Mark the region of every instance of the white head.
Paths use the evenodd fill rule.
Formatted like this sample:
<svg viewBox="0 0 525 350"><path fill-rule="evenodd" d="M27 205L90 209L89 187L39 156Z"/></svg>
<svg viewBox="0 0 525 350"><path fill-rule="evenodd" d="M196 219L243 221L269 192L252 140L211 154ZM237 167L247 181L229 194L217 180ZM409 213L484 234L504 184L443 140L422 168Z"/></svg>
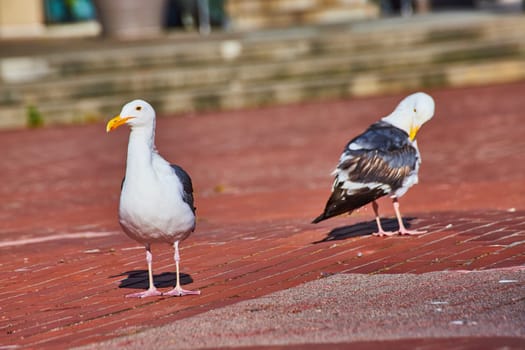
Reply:
<svg viewBox="0 0 525 350"><path fill-rule="evenodd" d="M125 124L129 125L133 129L142 127L155 128L155 112L152 106L144 100L136 99L124 105L119 115L110 120L107 124L106 129L109 132Z"/></svg>
<svg viewBox="0 0 525 350"><path fill-rule="evenodd" d="M383 118L383 120L407 132L411 140L414 140L418 131L422 125L433 117L435 108L435 104L433 98L429 95L423 92L419 92L410 95L403 99L391 114Z"/></svg>

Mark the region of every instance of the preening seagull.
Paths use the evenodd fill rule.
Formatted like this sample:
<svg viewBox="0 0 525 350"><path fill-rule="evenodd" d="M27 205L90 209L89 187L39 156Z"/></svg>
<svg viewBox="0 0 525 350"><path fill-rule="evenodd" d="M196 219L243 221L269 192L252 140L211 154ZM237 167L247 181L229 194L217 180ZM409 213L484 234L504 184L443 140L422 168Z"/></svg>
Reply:
<svg viewBox="0 0 525 350"><path fill-rule="evenodd" d="M408 189L418 182L418 173L421 159L415 138L418 131L422 125L433 117L435 105L431 95L419 92L408 96L400 102L393 112L370 126L365 132L351 140L345 148L340 158L339 163L333 173L335 177L331 195L322 214L313 220L313 224L344 213L349 213L371 202L376 218L378 229L377 236L390 236L396 232L384 231L381 225L378 209L377 199L388 194L393 200L393 204L399 226L399 234L410 235L424 233L424 231L409 230L405 228L399 208L398 198L404 195Z"/></svg>
<svg viewBox="0 0 525 350"><path fill-rule="evenodd" d="M169 163L159 155L154 144L155 132L155 111L150 104L142 100L135 100L124 105L119 115L107 122L106 131L109 132L126 123L131 129L129 138L125 177L122 184L119 208L119 222L124 232L131 238L145 245L148 269L149 287L146 291L127 295L127 297L142 297L163 295L178 296L200 294L200 291L183 290L180 284L179 264L180 260L179 249L179 242L187 238L195 230L195 211L191 178L180 166ZM176 268L176 284L173 290L163 293L157 290L153 281L151 243L171 243L174 248L174 257Z"/></svg>

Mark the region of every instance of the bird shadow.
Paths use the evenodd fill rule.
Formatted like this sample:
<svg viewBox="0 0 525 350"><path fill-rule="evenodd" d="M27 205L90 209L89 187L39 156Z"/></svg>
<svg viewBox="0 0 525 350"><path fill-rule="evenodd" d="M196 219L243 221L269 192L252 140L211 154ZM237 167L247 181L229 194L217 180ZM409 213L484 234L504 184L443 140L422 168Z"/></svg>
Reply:
<svg viewBox="0 0 525 350"><path fill-rule="evenodd" d="M346 239L356 237L370 235L373 233L377 232L377 225L375 220L370 220L372 221L360 222L352 225L339 227L333 229L328 233L326 237L321 240L312 243L315 244L326 242ZM399 227L396 219L381 219L381 225L385 231L393 231L398 230ZM411 223L416 217L406 217L402 219L406 228L410 228Z"/></svg>
<svg viewBox="0 0 525 350"><path fill-rule="evenodd" d="M132 271L127 271L117 275L111 276L109 277L112 278L124 276L128 275L126 278L120 281L119 288L142 289L149 289L148 270L134 270ZM175 286L176 282L176 273L170 272L166 272L153 276L154 284L157 288L164 288L171 287ZM193 280L189 274L180 273L180 279L181 285L191 284Z"/></svg>

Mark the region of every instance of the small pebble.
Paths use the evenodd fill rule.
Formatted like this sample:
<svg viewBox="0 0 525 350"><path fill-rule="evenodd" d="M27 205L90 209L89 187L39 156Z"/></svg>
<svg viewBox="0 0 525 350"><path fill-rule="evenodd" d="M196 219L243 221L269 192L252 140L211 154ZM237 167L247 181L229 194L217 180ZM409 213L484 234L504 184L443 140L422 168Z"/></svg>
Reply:
<svg viewBox="0 0 525 350"><path fill-rule="evenodd" d="M477 325L477 323L476 321L460 320L456 320L449 322L449 324L454 325Z"/></svg>
<svg viewBox="0 0 525 350"><path fill-rule="evenodd" d="M214 192L219 193L224 193L226 190L226 186L222 184L217 184L214 188Z"/></svg>

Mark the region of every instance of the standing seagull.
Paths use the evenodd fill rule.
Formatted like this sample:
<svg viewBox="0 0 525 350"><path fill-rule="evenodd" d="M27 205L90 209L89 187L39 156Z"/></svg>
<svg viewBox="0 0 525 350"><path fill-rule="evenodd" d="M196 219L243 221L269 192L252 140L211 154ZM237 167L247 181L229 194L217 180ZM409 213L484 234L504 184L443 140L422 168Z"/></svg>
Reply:
<svg viewBox="0 0 525 350"><path fill-rule="evenodd" d="M192 183L188 174L180 167L176 165L171 165L159 155L154 144L155 132L155 112L151 105L142 100L135 100L124 105L119 115L109 121L106 127L107 133L127 123L131 129L129 140L125 177L122 184L119 209L119 221L125 233L131 238L145 245L148 268L149 287L147 291L127 295L127 297L143 297L164 295L177 296L200 294L200 291L190 291L181 289L179 271L179 241L186 239L195 229L195 213ZM158 242L173 244L174 248L174 258L176 266L176 285L174 289L163 294L155 288L153 281L151 244Z"/></svg>
<svg viewBox="0 0 525 350"><path fill-rule="evenodd" d="M332 188L332 193L322 214L312 221L316 223L344 213L349 213L371 202L375 214L378 231L373 235L380 236L390 236L396 232L383 231L380 221L376 199L389 194L393 200L393 204L399 226L399 235L413 235L425 232L405 229L399 209L398 198L405 194L408 189L418 182L418 172L421 161L420 155L415 138L418 131L422 125L433 117L435 104L432 97L422 92L418 92L403 99L392 113L373 124L363 133L350 141L345 148L340 158L339 163L333 174L335 178Z"/></svg>

